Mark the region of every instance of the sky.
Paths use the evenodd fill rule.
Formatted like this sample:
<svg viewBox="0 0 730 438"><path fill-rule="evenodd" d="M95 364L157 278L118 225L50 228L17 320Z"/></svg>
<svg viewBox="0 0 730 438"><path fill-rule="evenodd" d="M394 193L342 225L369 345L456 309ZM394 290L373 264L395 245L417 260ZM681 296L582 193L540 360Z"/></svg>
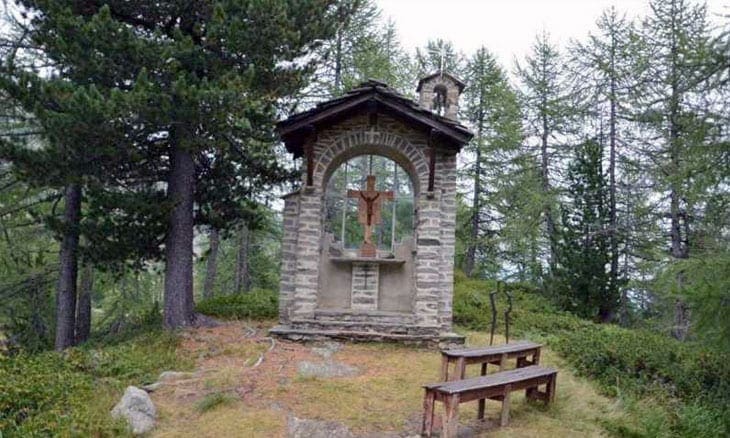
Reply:
<svg viewBox="0 0 730 438"><path fill-rule="evenodd" d="M564 48L571 38L582 40L595 27L595 23L603 10L614 4L619 11L626 12L628 18L646 15L649 9L647 0L374 0L381 10L384 19L391 19L395 22L403 47L411 52L433 38L449 39L458 50L470 54L482 45L492 52L509 71L513 68L515 55L520 59L528 54L537 34L546 29L555 43ZM709 0L707 4L710 21L714 25L727 24L728 18L721 18L718 14L730 15L730 0Z"/></svg>

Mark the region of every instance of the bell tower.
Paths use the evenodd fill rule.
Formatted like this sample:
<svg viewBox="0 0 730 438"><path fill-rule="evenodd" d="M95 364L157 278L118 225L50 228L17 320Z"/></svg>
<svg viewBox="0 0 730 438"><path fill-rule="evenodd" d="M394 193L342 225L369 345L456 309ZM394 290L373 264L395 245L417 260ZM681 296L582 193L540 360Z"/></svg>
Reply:
<svg viewBox="0 0 730 438"><path fill-rule="evenodd" d="M419 80L418 85L416 90L419 94L419 105L422 107L442 116L456 121L458 118L459 98L465 86L464 82L448 72L438 71Z"/></svg>

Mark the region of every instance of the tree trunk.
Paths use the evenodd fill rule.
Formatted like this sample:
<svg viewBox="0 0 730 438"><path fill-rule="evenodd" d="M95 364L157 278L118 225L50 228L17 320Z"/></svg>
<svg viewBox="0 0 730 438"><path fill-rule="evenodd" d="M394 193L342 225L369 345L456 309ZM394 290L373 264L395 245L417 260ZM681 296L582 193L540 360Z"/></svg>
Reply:
<svg viewBox="0 0 730 438"><path fill-rule="evenodd" d="M75 183L67 186L64 193L65 207L63 223L64 228L59 257L59 279L57 287L56 326L55 349L61 351L75 344L75 336L76 288L78 265L79 224L81 212L81 186Z"/></svg>
<svg viewBox="0 0 730 438"><path fill-rule="evenodd" d="M680 126L679 118L680 114L680 105L681 99L677 75L679 57L676 46L676 41L673 41L671 51L671 93L669 101L669 142L671 166L670 175L670 212L671 222L670 226L671 256L676 259L685 259L689 257L689 227L687 215L683 215L680 203L680 185L676 180L681 173ZM684 340L687 336L690 324L689 308L680 296L675 303L675 319L672 334L677 340ZM682 272L677 275L676 281L680 294L684 287L684 280ZM685 237L682 236L682 220L684 220Z"/></svg>
<svg viewBox="0 0 730 438"><path fill-rule="evenodd" d="M541 177L544 207L544 211L546 224L547 237L549 242L549 258L548 262L551 274L555 271L556 258L555 226L552 215L552 209L550 195L549 168L549 147L548 140L549 136L548 121L546 111L547 102L543 102L544 107L542 116L541 151Z"/></svg>
<svg viewBox="0 0 730 438"><path fill-rule="evenodd" d="M194 204L195 168L192 154L180 146L173 131L171 150L171 166L167 191L168 198L175 204L169 220L169 227L165 242L165 252L166 260L164 294L164 324L167 329L174 329L189 326L194 323L193 300L193 213Z"/></svg>
<svg viewBox="0 0 730 438"><path fill-rule="evenodd" d="M617 90L615 66L615 35L612 34L611 52L610 87L610 109L609 132L609 200L609 254L610 260L609 283L609 293L613 296L617 295L619 288L618 282L619 272L618 227L616 201L616 159L617 137L616 125L617 123L617 98L616 94Z"/></svg>
<svg viewBox="0 0 730 438"><path fill-rule="evenodd" d="M684 341L687 337L690 325L690 310L686 303L680 298L675 301L674 318L674 323L671 334L676 340Z"/></svg>
<svg viewBox="0 0 730 438"><path fill-rule="evenodd" d="M249 260L250 238L250 231L247 224L243 223L240 229L238 239L238 249L236 263L236 271L234 288L236 293L247 292L250 290L250 283Z"/></svg>
<svg viewBox="0 0 730 438"><path fill-rule="evenodd" d="M93 274L94 276L93 265L87 261L83 265L80 281L80 288L78 296L75 335L77 344L87 341L90 335L91 321L91 295L93 287Z"/></svg>
<svg viewBox="0 0 730 438"><path fill-rule="evenodd" d="M217 258L220 238L218 229L214 227L210 229L209 238L209 253L206 266L206 276L204 286L203 296L206 298L211 298L214 294L214 289L217 272Z"/></svg>
<svg viewBox="0 0 730 438"><path fill-rule="evenodd" d="M480 205L479 198L481 190L481 169L482 125L480 116L480 122L478 128L474 175L472 215L471 232L471 238L468 246L464 264L464 270L466 275L470 277L473 273L476 262L477 243L479 238L480 212Z"/></svg>
<svg viewBox="0 0 730 438"><path fill-rule="evenodd" d="M341 92L342 84L342 42L344 29L338 30L336 35L335 58L334 85L335 87L335 96L339 96Z"/></svg>

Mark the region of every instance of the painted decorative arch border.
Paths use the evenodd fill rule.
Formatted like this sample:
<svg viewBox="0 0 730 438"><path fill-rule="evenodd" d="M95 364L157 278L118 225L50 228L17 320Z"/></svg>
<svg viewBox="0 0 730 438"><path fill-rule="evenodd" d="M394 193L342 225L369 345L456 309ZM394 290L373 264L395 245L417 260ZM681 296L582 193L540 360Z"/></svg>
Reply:
<svg viewBox="0 0 730 438"><path fill-rule="evenodd" d="M357 156L371 154L384 156L398 163L410 176L416 196L428 186L428 163L423 151L415 146L400 135L387 131L375 131L360 130L349 132L340 136L319 154L320 158L314 166L314 185L324 189L333 172L344 162Z"/></svg>

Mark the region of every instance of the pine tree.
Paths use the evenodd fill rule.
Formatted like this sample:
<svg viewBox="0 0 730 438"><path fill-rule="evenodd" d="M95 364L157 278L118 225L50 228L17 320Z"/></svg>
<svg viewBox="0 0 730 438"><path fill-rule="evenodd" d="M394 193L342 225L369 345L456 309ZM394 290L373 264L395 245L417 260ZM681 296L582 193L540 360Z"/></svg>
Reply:
<svg viewBox="0 0 730 438"><path fill-rule="evenodd" d="M61 350L76 343L75 329L76 325L79 246L82 227L82 202L85 188L90 181L106 180L118 174L118 162L116 148L122 139L111 120L116 119L123 104L118 96L104 95L93 85L78 80L77 71L71 71L62 76L46 78L34 71L34 61L11 56L0 69L0 86L9 97L29 115L29 120L42 137L9 134L0 144L0 156L11 163L18 177L34 186L49 188L62 192L64 212L60 221L54 216L47 216L47 224L58 236L60 242L58 278L56 297L56 349ZM30 38L28 44L40 47L41 41ZM26 44L21 39L16 44Z"/></svg>
<svg viewBox="0 0 730 438"><path fill-rule="evenodd" d="M609 225L607 230L609 238L610 254L610 279L609 294L613 295L617 293L624 281L620 272L620 251L619 247L622 243L622 235L626 230L620 231L617 194L620 176L617 168L626 147L627 139L622 129L630 129L625 122L631 118L630 100L632 91L636 86L635 72L636 60L632 53L638 50L633 26L612 6L603 12L597 23L597 33L589 35L587 43L575 45L572 50L572 61L587 98L587 116L594 120L592 124L600 131L604 130L603 125L607 124L608 160L608 195ZM624 295L622 299L624 315L628 304L628 298ZM628 257L624 247L624 258Z"/></svg>
<svg viewBox="0 0 730 438"><path fill-rule="evenodd" d="M554 278L561 291L559 298L563 307L585 317L608 321L619 304L618 296L610 288L610 276L606 269L610 264L609 236L606 231L610 221L607 203L607 186L602 168L603 152L600 143L596 141L587 141L576 150L575 156L568 169L567 202L561 206L561 225L558 231L557 260Z"/></svg>
<svg viewBox="0 0 730 438"><path fill-rule="evenodd" d="M289 177L289 173L278 163L273 147L273 124L279 97L291 95L303 85L304 75L312 66L300 61L317 46L317 42L332 37L335 2L311 1L297 2L222 1L217 3L176 1L157 3L119 1L96 5L75 2L27 1L21 3L31 10L33 26L47 54L64 67L109 88L114 87L134 109L122 121L129 154L141 161L146 180L136 182L133 186L156 187L166 184L165 205L171 210L162 219L166 265L164 307L166 328L175 328L193 324L192 243L194 225L208 223L211 211L226 227L235 224L241 215L240 204L256 193ZM156 230L154 220L145 224Z"/></svg>

